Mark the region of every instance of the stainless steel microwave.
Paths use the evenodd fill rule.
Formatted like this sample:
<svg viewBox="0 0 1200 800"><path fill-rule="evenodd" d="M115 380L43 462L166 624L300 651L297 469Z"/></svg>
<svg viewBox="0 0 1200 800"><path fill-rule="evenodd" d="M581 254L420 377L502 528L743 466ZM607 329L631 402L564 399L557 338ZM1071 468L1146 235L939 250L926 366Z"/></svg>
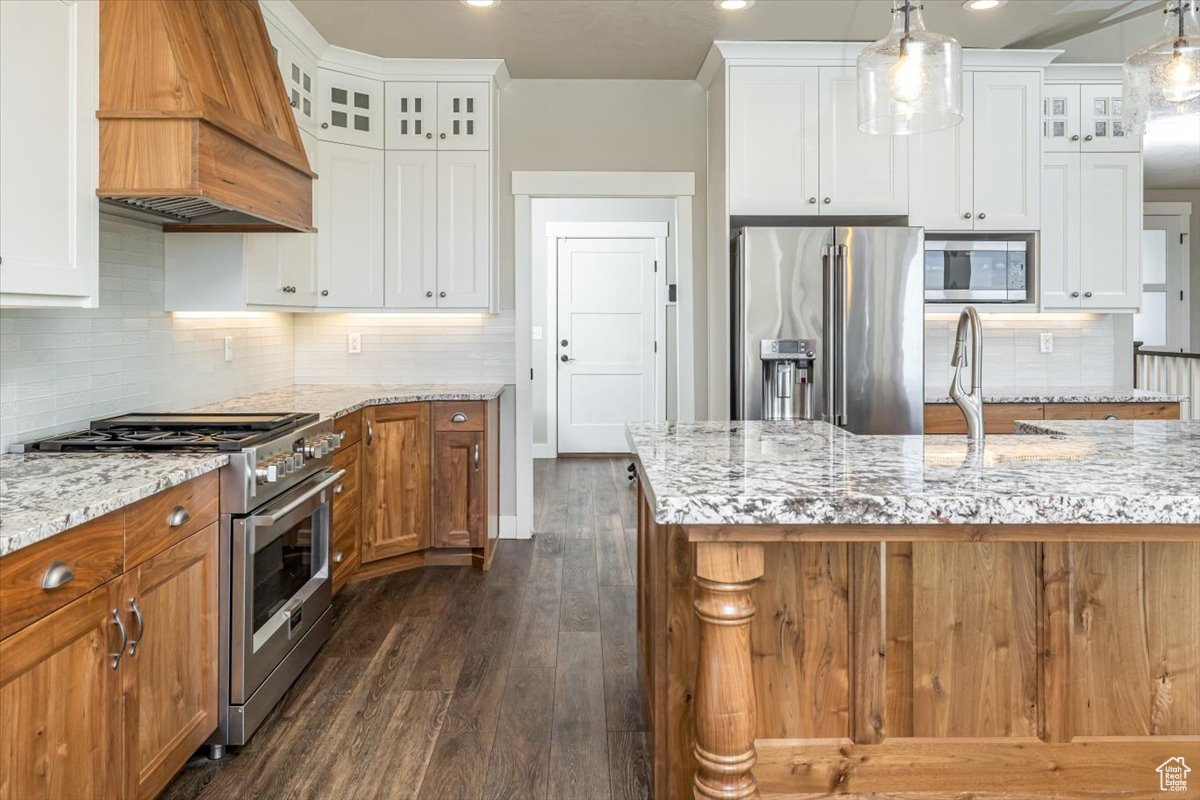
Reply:
<svg viewBox="0 0 1200 800"><path fill-rule="evenodd" d="M1027 301L1030 284L1026 241L944 240L926 240L924 255L924 273L925 299L927 303L1018 303Z"/></svg>

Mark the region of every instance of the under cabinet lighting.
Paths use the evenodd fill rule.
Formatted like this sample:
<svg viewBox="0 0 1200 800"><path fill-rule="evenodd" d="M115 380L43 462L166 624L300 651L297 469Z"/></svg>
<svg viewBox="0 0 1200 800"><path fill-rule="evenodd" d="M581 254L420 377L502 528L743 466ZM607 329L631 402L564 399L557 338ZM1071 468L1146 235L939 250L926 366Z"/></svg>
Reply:
<svg viewBox="0 0 1200 800"><path fill-rule="evenodd" d="M1006 4L1007 0L967 0L961 5L965 9L975 11L983 11L995 9Z"/></svg>
<svg viewBox="0 0 1200 800"><path fill-rule="evenodd" d="M462 4L472 8L490 8L500 4L501 0L459 0Z"/></svg>
<svg viewBox="0 0 1200 800"><path fill-rule="evenodd" d="M754 4L754 0L714 0L714 6L720 10L727 11L738 11L747 9Z"/></svg>

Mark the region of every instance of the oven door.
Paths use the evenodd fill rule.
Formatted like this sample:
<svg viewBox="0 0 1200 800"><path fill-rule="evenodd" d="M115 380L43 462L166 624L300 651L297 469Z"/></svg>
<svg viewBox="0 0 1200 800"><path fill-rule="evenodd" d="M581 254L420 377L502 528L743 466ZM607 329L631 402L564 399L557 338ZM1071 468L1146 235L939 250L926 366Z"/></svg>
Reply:
<svg viewBox="0 0 1200 800"><path fill-rule="evenodd" d="M230 704L243 705L331 604L332 590L329 551L332 526L331 509L333 487L345 472L322 471L250 516L232 519L230 682Z"/></svg>

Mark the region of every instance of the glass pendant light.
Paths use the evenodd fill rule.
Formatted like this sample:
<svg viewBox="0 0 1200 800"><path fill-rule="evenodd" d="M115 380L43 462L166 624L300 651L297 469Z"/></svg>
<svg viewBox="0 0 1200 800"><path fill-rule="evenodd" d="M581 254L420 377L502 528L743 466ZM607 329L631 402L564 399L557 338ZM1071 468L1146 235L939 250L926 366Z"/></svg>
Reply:
<svg viewBox="0 0 1200 800"><path fill-rule="evenodd" d="M1159 120L1200 114L1200 0L1168 0L1164 9L1165 21L1163 39L1130 55L1124 62L1123 74L1124 114L1127 127L1136 133L1144 133L1148 124Z"/></svg>
<svg viewBox="0 0 1200 800"><path fill-rule="evenodd" d="M930 32L925 28L920 5L909 0L893 0L893 24L887 36L864 48L857 59L859 130L874 134L906 135L951 127L962 122L962 49L953 37Z"/></svg>

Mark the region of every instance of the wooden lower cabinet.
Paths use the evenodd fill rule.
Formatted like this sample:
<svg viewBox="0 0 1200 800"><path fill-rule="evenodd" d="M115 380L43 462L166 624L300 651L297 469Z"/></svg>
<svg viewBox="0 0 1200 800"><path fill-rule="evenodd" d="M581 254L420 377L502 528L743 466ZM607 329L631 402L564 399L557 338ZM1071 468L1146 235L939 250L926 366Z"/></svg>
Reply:
<svg viewBox="0 0 1200 800"><path fill-rule="evenodd" d="M124 769L120 665L114 669L113 658L121 640L114 616L123 604L122 580L115 578L0 642L0 777L0 797L4 800L48 800L62 798L121 798Z"/></svg>
<svg viewBox="0 0 1200 800"><path fill-rule="evenodd" d="M433 480L437 488L433 500L433 523L432 546L446 548L483 547L486 540L486 467L483 454L483 432L455 431L434 433L433 462Z"/></svg>
<svg viewBox="0 0 1200 800"><path fill-rule="evenodd" d="M125 576L122 602L130 626L126 658L120 666L124 689L124 738L126 749L126 798L154 798L217 726L218 700L218 525L213 525L146 561Z"/></svg>
<svg viewBox="0 0 1200 800"><path fill-rule="evenodd" d="M1121 419L1180 419L1180 404L1174 403L1082 403L1048 404L1044 405L1044 419L1052 420Z"/></svg>
<svg viewBox="0 0 1200 800"><path fill-rule="evenodd" d="M1140 419L1179 419L1179 403L984 403L984 426L986 434L1013 434L1015 420L1039 420ZM924 413L925 434L964 434L968 431L962 411L953 403L926 403Z"/></svg>
<svg viewBox="0 0 1200 800"><path fill-rule="evenodd" d="M362 466L361 459L361 443L356 443L348 447L343 446L334 456L332 466L334 470L345 470L346 474L335 488L332 505L333 525L331 549L331 557L333 573L333 593L337 593L359 566L359 539L362 526L361 479Z"/></svg>
<svg viewBox="0 0 1200 800"><path fill-rule="evenodd" d="M363 564L428 548L430 542L431 464L430 403L407 403L369 407L363 411L363 525L360 556Z"/></svg>

